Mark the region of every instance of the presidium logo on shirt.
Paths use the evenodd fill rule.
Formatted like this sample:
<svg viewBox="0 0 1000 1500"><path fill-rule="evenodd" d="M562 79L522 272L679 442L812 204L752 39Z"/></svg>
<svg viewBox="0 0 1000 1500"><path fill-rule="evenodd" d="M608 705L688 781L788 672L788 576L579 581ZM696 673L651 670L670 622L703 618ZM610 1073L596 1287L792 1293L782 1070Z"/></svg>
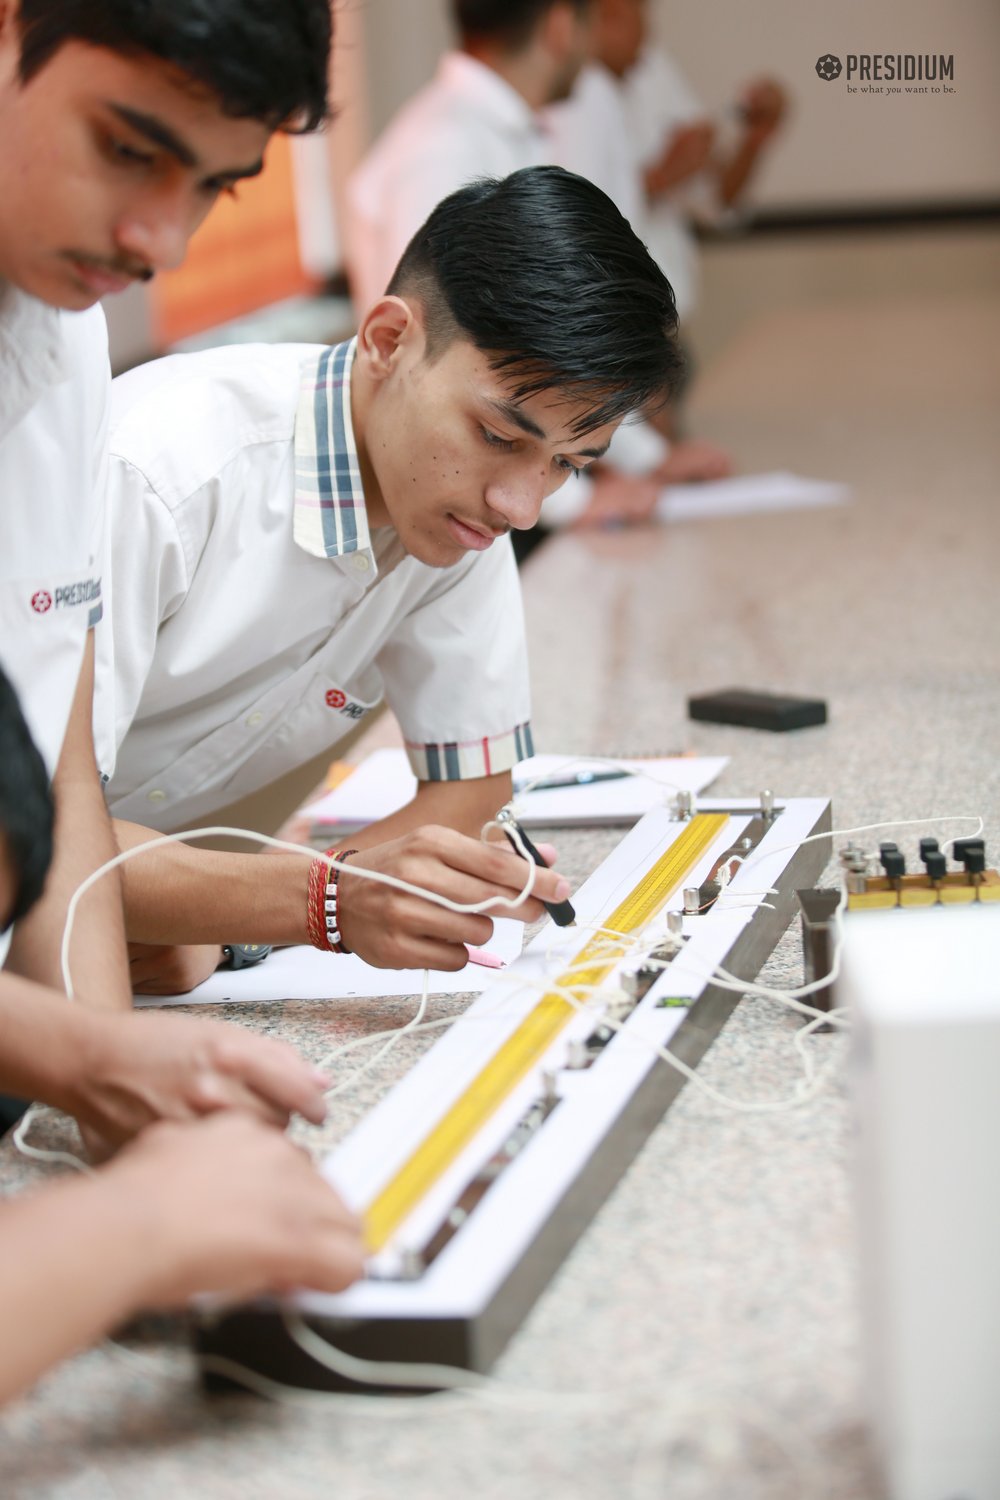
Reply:
<svg viewBox="0 0 1000 1500"><path fill-rule="evenodd" d="M67 585L57 586L52 590L40 588L31 595L30 606L35 613L44 614L54 607L56 610L87 605L91 605L89 625L96 624L101 616L101 579L90 579Z"/></svg>
<svg viewBox="0 0 1000 1500"><path fill-rule="evenodd" d="M365 706L348 700L346 695L342 690L336 689L326 691L325 698L327 706L334 710L341 711L348 717L355 720L362 718L367 711Z"/></svg>

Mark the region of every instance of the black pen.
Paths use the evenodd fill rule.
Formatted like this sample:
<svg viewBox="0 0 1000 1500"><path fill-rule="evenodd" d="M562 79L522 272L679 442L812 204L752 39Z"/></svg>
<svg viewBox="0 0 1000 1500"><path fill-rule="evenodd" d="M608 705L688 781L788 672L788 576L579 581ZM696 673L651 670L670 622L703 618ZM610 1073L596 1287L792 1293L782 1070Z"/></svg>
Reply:
<svg viewBox="0 0 1000 1500"><path fill-rule="evenodd" d="M538 868L547 869L548 865L521 826L507 808L502 808L496 816L496 820L515 852L523 857L525 851ZM567 927L575 924L576 912L569 899L556 903L542 902L552 919L558 926ZM518 838L523 846L519 847Z"/></svg>

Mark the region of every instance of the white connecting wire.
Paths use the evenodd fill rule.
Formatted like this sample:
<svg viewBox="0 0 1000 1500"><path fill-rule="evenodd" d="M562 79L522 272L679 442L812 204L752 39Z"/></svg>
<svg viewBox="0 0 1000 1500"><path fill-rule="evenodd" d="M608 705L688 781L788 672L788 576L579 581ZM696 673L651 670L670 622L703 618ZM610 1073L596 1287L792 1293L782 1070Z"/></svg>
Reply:
<svg viewBox="0 0 1000 1500"><path fill-rule="evenodd" d="M378 1038L387 1037L383 1046L348 1078L325 1092L325 1098L329 1101L336 1098L354 1088L361 1079L370 1072L390 1053L403 1037L420 1030L427 1010L430 984L430 972L425 969L421 997L418 1008L411 1020L401 1027L391 1029L388 1033L380 1033ZM351 1044L346 1045L321 1060L318 1066L325 1069L329 1064L341 1057ZM377 1038L362 1039L370 1043Z"/></svg>
<svg viewBox="0 0 1000 1500"><path fill-rule="evenodd" d="M369 870L355 863L349 865L303 845L279 839L254 831L223 826L216 826L162 835L119 853L92 872L75 890L68 905L61 946L60 961L63 984L68 1000L76 999L70 960L71 943L79 904L88 891L116 868L155 849L181 842L193 842L212 837L236 838L295 854L310 861L322 859L331 870L348 870L351 875L376 882L428 900L437 905L460 914L480 914L496 908L514 909L532 895L537 876L537 869L516 829L510 831L526 864L526 878L521 893L515 897L493 896L478 903L464 904L386 873ZM65 1165L84 1172L91 1171L89 1163L72 1153L33 1146L27 1137L35 1118L37 1106L32 1105L23 1116L12 1136L16 1149L27 1158L51 1164ZM424 1017L430 976L425 972L424 996L419 1013L405 1030L411 1029ZM363 1070L376 1066L377 1056Z"/></svg>
<svg viewBox="0 0 1000 1500"><path fill-rule="evenodd" d="M271 837L258 832L224 826L215 826L162 835L121 852L94 871L78 886L69 903L61 948L61 971L66 994L71 999L75 999L69 957L72 934L80 901L95 884L116 868L145 853L179 842L193 842L214 837L238 838L313 860L323 860L328 868L412 894L457 914L482 914L498 908L514 910L532 895L537 875L537 867L527 855L522 842L519 849L527 861L527 876L521 892L516 897L494 896L477 903L457 903L433 890L424 888L384 872L370 870L354 862L349 865L303 845Z"/></svg>
<svg viewBox="0 0 1000 1500"><path fill-rule="evenodd" d="M640 1443L631 1493L638 1496L646 1481L659 1492L672 1438L669 1425L681 1432L686 1421L720 1413L717 1396L664 1401L650 1400L649 1391L559 1392L533 1390L449 1366L361 1360L328 1342L295 1311L286 1309L281 1316L289 1337L310 1358L348 1383L436 1393L387 1403L377 1397L335 1395L334 1399L372 1417L408 1415L418 1405L423 1417L469 1399L551 1413L605 1413L624 1399L631 1410L639 1400L657 1419L657 1438ZM714 966L709 977L719 987L775 1001L808 1018L795 1034L794 1045L802 1060L803 1080L794 1094L786 1100L742 1101L722 1095L672 1052L633 1030L624 1033L644 1045L722 1108L740 1114L778 1113L803 1106L825 1086L831 1067L818 1070L806 1042L820 1026L840 1027L844 1018L841 1010L821 1011L806 1004L804 998L832 984L838 974L843 942L843 915L847 895L845 886L833 915L834 939L830 973L818 981L785 990L740 980L720 966ZM617 965L638 956L646 962L666 934L650 925L634 934L614 932L594 924L590 936L606 938L605 950L572 959L550 952L547 956L559 973L559 980L528 981L548 993L559 993L575 1009L593 1011L612 1031L623 1032L627 1023L600 1011L618 992L602 985L592 987L584 999L571 988L574 972L585 972L609 958ZM763 1433L773 1442L800 1481L819 1472L816 1448L761 1407L741 1401L722 1405L735 1418ZM203 1368L225 1375L268 1399L313 1403L330 1399L326 1393L298 1391L218 1356L202 1356ZM427 987L420 1008L408 1026L390 1033L390 1038L458 1021L422 1023ZM830 838L903 824L875 824L813 837ZM333 1057L380 1039L372 1036L345 1045ZM349 1086L386 1053L384 1048L344 1086ZM746 861L736 855L736 870ZM772 893L740 893L742 897ZM727 867L730 880L737 872ZM929 820L911 820L926 826Z"/></svg>
<svg viewBox="0 0 1000 1500"><path fill-rule="evenodd" d="M357 1359L323 1339L296 1312L286 1309L281 1316L289 1336L309 1357L350 1383L477 1396L540 1409L607 1410L609 1399L621 1397L623 1391L560 1393L532 1390L450 1366L407 1364ZM624 1032L675 1069L721 1107L740 1114L780 1112L800 1107L823 1088L830 1069L818 1070L804 1042L822 1025L842 1026L842 1011L821 1011L804 1003L804 997L827 987L839 972L846 887L834 915L835 939L830 974L812 983L784 990L740 980L720 966L713 967L709 980L722 988L776 1001L809 1018L794 1036L803 1064L803 1083L788 1100L740 1101L723 1096L673 1053L634 1030ZM80 900L99 879L130 859L167 844L218 836L239 837L311 859L323 858L327 865L422 897L456 913L481 913L498 907L515 908L532 894L537 871L515 829L508 830L527 861L526 884L518 897L494 897L478 903L462 904L389 875L340 862L306 847L245 830L217 827L164 835L118 855L85 879L70 900L62 946L62 971L67 994L73 999L69 955L73 925ZM574 1009L592 1011L611 1029L621 1033L627 1025L599 1008L619 992L591 986L584 1000L566 984L577 970L585 972L609 958L616 964L640 954L645 960L666 935L662 931L652 934L652 923L635 934L614 933L595 924L590 931L607 937L610 952L570 960L549 953L561 977L525 981L547 993L559 993ZM330 1092L332 1097L352 1086L405 1035L447 1027L464 1017L425 1022L429 978L427 974L418 1011L407 1025L344 1044L327 1061L383 1039L388 1043L349 1079ZM303 1392L263 1377L231 1360L202 1355L202 1367L225 1375L270 1398L295 1401L328 1399L324 1393ZM963 816L952 818L895 820L813 835L791 844L745 857L732 856L738 867L803 844L881 829L955 821L974 821L981 832L983 819ZM30 1112L14 1137L17 1145L26 1155L87 1168L79 1159L62 1152L42 1152L22 1140ZM338 1394L336 1400L362 1401L369 1412L382 1416L391 1410L383 1401L367 1397L346 1398ZM419 1398L422 1412L427 1410L427 1396ZM743 898L770 892L740 893Z"/></svg>

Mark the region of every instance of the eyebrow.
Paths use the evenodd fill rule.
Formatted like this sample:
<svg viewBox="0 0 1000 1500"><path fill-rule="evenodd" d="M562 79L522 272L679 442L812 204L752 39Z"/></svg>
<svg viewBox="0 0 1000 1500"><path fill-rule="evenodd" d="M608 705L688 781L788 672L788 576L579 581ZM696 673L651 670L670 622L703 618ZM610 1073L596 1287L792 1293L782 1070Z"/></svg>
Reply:
<svg viewBox="0 0 1000 1500"><path fill-rule="evenodd" d="M510 422L529 435L546 442L550 441L546 432L526 414L516 402L486 398L485 404L493 410L500 417ZM606 443L600 447L577 450L574 456L598 459L604 456L608 451L610 444Z"/></svg>
<svg viewBox="0 0 1000 1500"><path fill-rule="evenodd" d="M194 169L201 165L199 158L192 148L169 126L157 117L121 104L109 102L108 108L132 129L165 151L184 167ZM259 158L254 162L244 167L225 169L211 175L212 180L236 180L259 175L263 169L263 159Z"/></svg>

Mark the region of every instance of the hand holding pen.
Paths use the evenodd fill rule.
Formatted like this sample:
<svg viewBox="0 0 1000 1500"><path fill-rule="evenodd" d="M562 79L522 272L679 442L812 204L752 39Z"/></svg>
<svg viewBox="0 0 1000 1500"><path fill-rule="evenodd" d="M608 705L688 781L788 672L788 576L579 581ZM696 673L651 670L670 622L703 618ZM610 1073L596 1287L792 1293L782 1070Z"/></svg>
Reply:
<svg viewBox="0 0 1000 1500"><path fill-rule="evenodd" d="M547 862L517 821L511 811L505 807L498 812L495 820L516 853L531 860L540 868L548 868ZM568 899L560 902L546 902L542 903L557 926L565 927L575 924L576 912Z"/></svg>

